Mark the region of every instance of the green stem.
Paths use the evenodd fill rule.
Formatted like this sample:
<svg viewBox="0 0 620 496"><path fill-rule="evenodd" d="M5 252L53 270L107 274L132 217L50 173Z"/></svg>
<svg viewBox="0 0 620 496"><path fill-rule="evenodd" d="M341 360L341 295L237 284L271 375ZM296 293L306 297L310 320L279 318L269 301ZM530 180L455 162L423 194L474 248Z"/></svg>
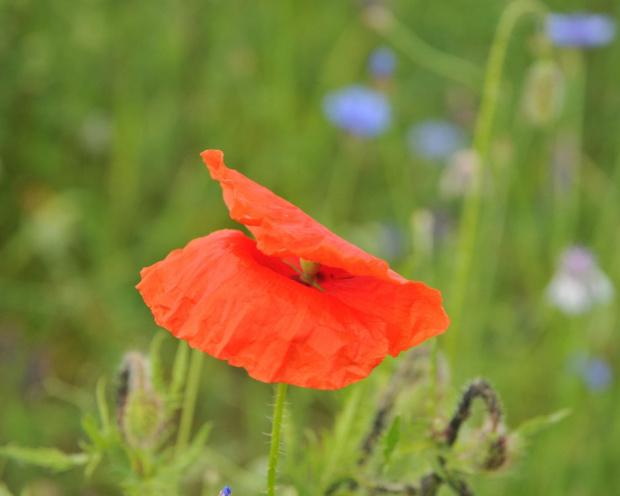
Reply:
<svg viewBox="0 0 620 496"><path fill-rule="evenodd" d="M479 157L481 165L480 171L465 201L461 224L459 246L457 253L455 274L450 294L450 312L453 324L450 334L447 338L447 353L452 362L458 348L460 324L465 302L467 288L470 275L476 241L481 203L483 179L487 174L489 148L495 116L499 101L503 70L509 41L515 26L522 16L533 14L544 17L547 7L535 0L516 0L505 9L500 19L487 64L480 110L474 134L474 148Z"/></svg>
<svg viewBox="0 0 620 496"><path fill-rule="evenodd" d="M477 92L482 81L482 74L480 69L473 63L437 49L425 42L394 16L386 10L385 14L389 16L377 29L386 40L404 55L408 57L414 64L424 68L430 72L464 85Z"/></svg>
<svg viewBox="0 0 620 496"><path fill-rule="evenodd" d="M280 448L280 442L282 418L287 387L288 384L280 383L277 390L272 427L271 443L269 459L269 463L267 479L267 492L268 496L275 496L276 473L278 457Z"/></svg>
<svg viewBox="0 0 620 496"><path fill-rule="evenodd" d="M185 390L181 417L176 445L176 455L177 457L184 451L188 444L191 433L196 402L200 384L202 365L203 365L205 353L197 349L193 349L191 353L189 372L187 383Z"/></svg>
<svg viewBox="0 0 620 496"><path fill-rule="evenodd" d="M577 233L579 210L581 177L583 162L583 151L582 147L583 135L583 120L586 80L586 71L584 65L583 54L579 49L565 54L569 66L567 71L570 75L568 79L568 91L567 100L570 104L566 110L568 116L567 129L564 131L569 139L574 140L575 160L574 169L568 171L569 184L562 184L560 180L555 186L554 224L555 230L552 246L552 252L554 256L564 247L574 241Z"/></svg>
<svg viewBox="0 0 620 496"><path fill-rule="evenodd" d="M170 386L170 394L177 396L183 388L187 377L187 372L189 353L190 349L187 343L183 340L179 340L172 371L172 376Z"/></svg>
<svg viewBox="0 0 620 496"><path fill-rule="evenodd" d="M438 410L437 405L438 401L437 396L437 366L438 360L439 342L436 337L432 342L431 348L430 361L430 395L429 393L431 404L431 419L435 418Z"/></svg>
<svg viewBox="0 0 620 496"><path fill-rule="evenodd" d="M334 162L324 204L323 220L328 226L337 222L343 222L347 220L355 200L355 194L359 180L361 169L364 162L364 142L359 138L347 134L342 141L340 149Z"/></svg>

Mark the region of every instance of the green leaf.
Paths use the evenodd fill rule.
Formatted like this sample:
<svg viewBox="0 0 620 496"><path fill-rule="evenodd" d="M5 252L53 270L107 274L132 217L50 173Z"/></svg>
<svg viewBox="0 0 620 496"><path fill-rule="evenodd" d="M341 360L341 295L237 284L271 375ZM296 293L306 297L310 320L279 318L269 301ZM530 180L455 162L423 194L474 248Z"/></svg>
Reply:
<svg viewBox="0 0 620 496"><path fill-rule="evenodd" d="M515 433L525 438L527 438L537 434L541 431L561 421L572 413L570 409L562 409L551 414L534 418L524 422L516 429Z"/></svg>
<svg viewBox="0 0 620 496"><path fill-rule="evenodd" d="M393 421L387 434L385 438L385 442L383 452L384 458L386 463L388 462L397 445L399 441L401 432L400 425L401 417L397 416Z"/></svg>
<svg viewBox="0 0 620 496"><path fill-rule="evenodd" d="M334 475L346 465L345 461L347 456L351 455L351 442L356 439L353 433L356 419L360 412L360 406L364 397L365 389L364 382L355 385L345 402L344 407L337 417L332 430L333 434L325 440L325 456L322 462L320 481L320 487L323 488L327 487Z"/></svg>
<svg viewBox="0 0 620 496"><path fill-rule="evenodd" d="M96 447L101 450L105 449L107 443L107 439L104 433L101 432L101 430L92 414L85 414L82 419L82 427L85 432L95 446Z"/></svg>
<svg viewBox="0 0 620 496"><path fill-rule="evenodd" d="M0 482L0 496L13 496L13 495L4 484Z"/></svg>
<svg viewBox="0 0 620 496"><path fill-rule="evenodd" d="M54 448L29 448L10 444L0 448L0 455L17 461L33 465L47 468L55 472L60 472L68 470L75 467L87 464L90 460L90 456L86 453L68 454L62 452Z"/></svg>
<svg viewBox="0 0 620 496"><path fill-rule="evenodd" d="M194 437L192 441L179 457L173 462L174 469L178 470L181 472L195 463L203 453L203 449L209 434L212 427L210 423L205 423Z"/></svg>
<svg viewBox="0 0 620 496"><path fill-rule="evenodd" d="M92 475L100 463L102 459L102 454L97 452L93 453L89 462L85 468L85 475L86 479L91 479Z"/></svg>

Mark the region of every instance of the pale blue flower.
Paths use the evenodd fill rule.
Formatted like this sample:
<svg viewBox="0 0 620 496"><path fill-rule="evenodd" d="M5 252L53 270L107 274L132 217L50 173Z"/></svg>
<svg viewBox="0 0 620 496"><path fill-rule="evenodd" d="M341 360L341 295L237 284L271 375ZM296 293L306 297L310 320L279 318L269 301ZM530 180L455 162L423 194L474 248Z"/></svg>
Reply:
<svg viewBox="0 0 620 496"><path fill-rule="evenodd" d="M608 361L603 356L591 356L582 349L570 355L567 359L565 367L568 373L581 379L588 390L596 393L605 391L611 387L613 380L613 371Z"/></svg>
<svg viewBox="0 0 620 496"><path fill-rule="evenodd" d="M354 135L362 137L373 137L382 133L390 126L392 118L391 107L388 99L385 94L362 85L356 84L330 93L325 96L323 102L323 109L327 119L340 128Z"/></svg>
<svg viewBox="0 0 620 496"><path fill-rule="evenodd" d="M389 78L393 75L396 65L396 57L393 51L386 47L381 47L374 50L369 57L368 62L368 69L372 77L380 79L385 79Z"/></svg>
<svg viewBox="0 0 620 496"><path fill-rule="evenodd" d="M588 360L581 372L585 383L588 389L593 392L601 392L607 390L611 385L613 377L612 370L607 360L601 357L595 357Z"/></svg>
<svg viewBox="0 0 620 496"><path fill-rule="evenodd" d="M412 153L423 158L428 159L439 160L448 158L454 153L464 147L467 141L466 135L462 129L449 121L443 120L435 119L425 121L415 125L410 128L407 134L408 143Z"/></svg>
<svg viewBox="0 0 620 496"><path fill-rule="evenodd" d="M615 37L617 28L616 23L610 16L600 14L574 13L572 14L549 14L546 19L545 27L547 36L554 45L560 47L589 47L604 46L610 44Z"/></svg>

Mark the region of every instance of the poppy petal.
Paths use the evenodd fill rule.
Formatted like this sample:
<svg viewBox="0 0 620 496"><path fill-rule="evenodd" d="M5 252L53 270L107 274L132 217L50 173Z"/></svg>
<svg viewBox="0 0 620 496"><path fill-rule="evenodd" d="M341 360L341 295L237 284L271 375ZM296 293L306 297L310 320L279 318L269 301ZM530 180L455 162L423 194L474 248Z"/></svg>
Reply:
<svg viewBox="0 0 620 496"><path fill-rule="evenodd" d="M244 367L252 377L264 382L279 382L320 389L338 389L365 377L395 348L393 336L397 322L385 323L385 315L378 308L371 312L362 311L364 302L353 303L362 293L362 286L368 294L365 303L371 299L381 306L396 294L382 294L384 282L374 282L368 288L363 280L357 285L336 280L329 282L325 293L295 281L296 272L281 261L258 251L256 243L238 231L222 230L192 241L183 249L173 251L166 259L142 270L142 280L137 287L158 323L192 346L236 366ZM411 312L395 304L387 308L407 315ZM410 331L404 341L411 342Z"/></svg>
<svg viewBox="0 0 620 496"><path fill-rule="evenodd" d="M220 182L223 192L223 197L233 219L247 226L256 239L258 249L263 253L281 258L296 257L330 266L344 269L352 275L378 277L386 280L405 281L402 277L390 270L386 262L371 255L334 234L294 205L276 195L266 188L258 184L232 169L228 169L223 162L223 153L218 150L206 150L201 155L211 174L212 178Z"/></svg>
<svg viewBox="0 0 620 496"><path fill-rule="evenodd" d="M419 344L429 338L442 333L446 330L450 322L443 308L440 292L420 282L408 281L397 283L367 276L331 280L327 278L321 285L325 292L336 298L344 305L373 317L381 325L383 334L389 341L388 354L396 356L401 352ZM330 268L324 268L322 272L328 272Z"/></svg>

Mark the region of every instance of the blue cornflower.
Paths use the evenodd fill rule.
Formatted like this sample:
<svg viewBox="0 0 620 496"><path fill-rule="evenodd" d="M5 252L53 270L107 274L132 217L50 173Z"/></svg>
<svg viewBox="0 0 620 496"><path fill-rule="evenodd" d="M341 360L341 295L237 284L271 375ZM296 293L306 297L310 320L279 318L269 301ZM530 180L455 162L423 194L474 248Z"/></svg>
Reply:
<svg viewBox="0 0 620 496"><path fill-rule="evenodd" d="M595 357L588 360L582 370L581 373L586 385L591 392L601 392L607 390L610 386L613 378L611 368L607 360L601 357Z"/></svg>
<svg viewBox="0 0 620 496"><path fill-rule="evenodd" d="M560 47L587 47L604 46L610 44L615 37L617 28L616 23L612 18L606 15L581 13L575 13L571 14L549 14L546 19L545 27L547 36L554 45Z"/></svg>
<svg viewBox="0 0 620 496"><path fill-rule="evenodd" d="M389 127L392 117L390 103L385 94L362 85L356 84L330 93L325 96L323 102L323 109L327 119L340 128L354 135L362 137L371 137L379 135Z"/></svg>
<svg viewBox="0 0 620 496"><path fill-rule="evenodd" d="M374 50L370 55L368 61L368 69L372 77L380 79L386 79L392 76L396 66L396 57L393 51L386 47L381 47Z"/></svg>
<svg viewBox="0 0 620 496"><path fill-rule="evenodd" d="M409 130L407 134L408 143L412 152L417 155L423 158L436 160L449 158L452 154L465 146L466 141L466 136L463 130L451 122L443 120L428 120L413 126Z"/></svg>
<svg viewBox="0 0 620 496"><path fill-rule="evenodd" d="M570 354L565 363L566 372L581 379L588 390L595 392L602 392L610 388L613 378L613 371L608 361L603 356L591 356L584 350L580 350Z"/></svg>
<svg viewBox="0 0 620 496"><path fill-rule="evenodd" d="M229 486L225 486L219 494L219 496L231 496L232 494L232 492Z"/></svg>

